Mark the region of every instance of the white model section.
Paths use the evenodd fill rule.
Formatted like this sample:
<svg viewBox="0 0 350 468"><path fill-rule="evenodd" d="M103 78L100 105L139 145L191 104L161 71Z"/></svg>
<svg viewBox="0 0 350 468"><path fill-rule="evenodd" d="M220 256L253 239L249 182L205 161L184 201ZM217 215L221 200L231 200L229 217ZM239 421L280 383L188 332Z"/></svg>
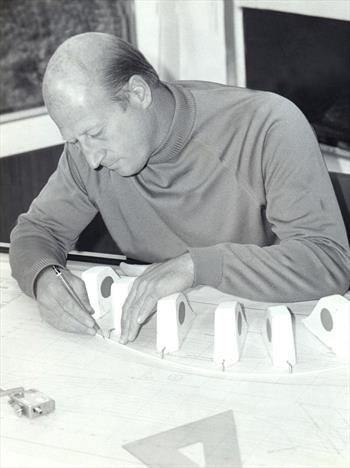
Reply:
<svg viewBox="0 0 350 468"><path fill-rule="evenodd" d="M320 299L309 316L302 321L309 331L328 347L332 349L335 354L343 359L349 360L350 348L349 350L350 320L350 301L340 295L332 295Z"/></svg>
<svg viewBox="0 0 350 468"><path fill-rule="evenodd" d="M176 293L159 300L157 306L157 350L162 353L170 353L179 350L190 328L195 317L196 316L184 294L180 293Z"/></svg>
<svg viewBox="0 0 350 468"><path fill-rule="evenodd" d="M245 340L248 330L247 320L240 304L236 301L227 301L219 304L215 311L214 340L214 348L213 359L216 364L226 367L239 361L244 345Z"/></svg>
<svg viewBox="0 0 350 468"><path fill-rule="evenodd" d="M265 344L274 366L291 370L296 363L296 356L294 334L291 314L286 306L272 306L267 308L266 320L263 326L262 334Z"/></svg>
<svg viewBox="0 0 350 468"><path fill-rule="evenodd" d="M82 273L82 278L85 283L90 303L95 312L94 317L98 319L111 311L111 287L114 282L119 279L119 275L109 266L97 266L88 269Z"/></svg>
<svg viewBox="0 0 350 468"><path fill-rule="evenodd" d="M113 324L114 328L113 333L119 335L121 334L121 324L122 312L123 306L126 300L134 282L137 277L131 277L125 276L119 278L113 283L111 293L112 308L113 320Z"/></svg>

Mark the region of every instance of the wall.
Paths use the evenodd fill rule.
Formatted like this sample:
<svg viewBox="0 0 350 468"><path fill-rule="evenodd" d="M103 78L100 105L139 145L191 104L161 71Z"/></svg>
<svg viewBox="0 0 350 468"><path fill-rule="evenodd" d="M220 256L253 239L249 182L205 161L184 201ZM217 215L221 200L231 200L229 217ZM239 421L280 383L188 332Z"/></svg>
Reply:
<svg viewBox="0 0 350 468"><path fill-rule="evenodd" d="M0 157L5 157L28 152L38 149L57 145L63 143L62 138L56 126L52 120L48 115L45 108L39 108L39 114L33 116L31 112L20 112L16 113L13 120L7 120L6 116L0 118Z"/></svg>
<svg viewBox="0 0 350 468"><path fill-rule="evenodd" d="M265 9L271 10L282 11L307 15L338 19L343 20L350 20L350 4L348 0L234 0L237 6L242 7Z"/></svg>
<svg viewBox="0 0 350 468"><path fill-rule="evenodd" d="M151 61L160 74L162 79L196 79L226 83L226 62L224 24L224 2L216 0L178 0L174 1L154 0L135 0L136 25L138 42L141 50Z"/></svg>

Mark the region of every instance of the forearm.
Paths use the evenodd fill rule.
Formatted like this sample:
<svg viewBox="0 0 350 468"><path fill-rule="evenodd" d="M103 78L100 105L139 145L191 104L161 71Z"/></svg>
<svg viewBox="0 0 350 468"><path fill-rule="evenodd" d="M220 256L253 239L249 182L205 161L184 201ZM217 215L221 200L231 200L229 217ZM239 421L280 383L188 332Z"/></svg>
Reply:
<svg viewBox="0 0 350 468"><path fill-rule="evenodd" d="M36 279L42 270L49 266L54 264L64 266L66 262L66 258L67 252L49 233L34 227L27 221L20 221L11 234L10 257L10 263L13 277L17 280L22 290L28 295L34 297L34 288Z"/></svg>
<svg viewBox="0 0 350 468"><path fill-rule="evenodd" d="M343 294L349 287L350 260L348 251L340 246L321 244L312 240L298 239L293 239L274 246L264 247L228 243L200 249L190 249L191 256L194 263L195 277L195 285L202 284L213 286L224 292L259 301L282 302L288 302L310 300L337 293Z"/></svg>

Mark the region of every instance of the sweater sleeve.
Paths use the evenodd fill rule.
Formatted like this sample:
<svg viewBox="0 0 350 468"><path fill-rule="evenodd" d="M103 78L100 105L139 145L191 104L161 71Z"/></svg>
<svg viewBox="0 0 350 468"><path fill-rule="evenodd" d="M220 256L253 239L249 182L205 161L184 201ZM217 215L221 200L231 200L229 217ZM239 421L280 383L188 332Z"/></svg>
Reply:
<svg viewBox="0 0 350 468"><path fill-rule="evenodd" d="M278 103L279 110L278 115L266 134L262 158L261 167L266 199L266 217L276 238L276 243L268 246L247 245L234 243L226 243L205 247L189 249L194 264L195 274L195 284L209 285L231 294L262 301L289 302L314 299L333 294L343 294L349 288L350 274L350 260L349 247L341 214L317 140L310 126L302 113L289 101L282 99Z"/></svg>
<svg viewBox="0 0 350 468"><path fill-rule="evenodd" d="M22 290L30 296L34 296L35 279L44 268L51 265L65 265L68 252L73 248L81 232L96 214L97 209L89 199L77 168L66 145L56 170L49 179L37 198L33 200L28 212L19 216L17 223L10 236L10 262L13 276L18 282Z"/></svg>

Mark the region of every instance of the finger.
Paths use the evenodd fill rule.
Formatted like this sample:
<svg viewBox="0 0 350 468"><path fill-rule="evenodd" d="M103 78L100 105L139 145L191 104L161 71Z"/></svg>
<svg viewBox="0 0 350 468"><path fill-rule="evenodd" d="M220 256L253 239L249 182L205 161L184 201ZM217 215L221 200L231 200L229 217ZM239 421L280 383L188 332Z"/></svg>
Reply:
<svg viewBox="0 0 350 468"><path fill-rule="evenodd" d="M65 312L70 315L78 322L85 327L89 328L93 328L96 322L92 316L87 312L81 308L81 307L71 295L65 289L65 294L61 295L55 296L56 301Z"/></svg>
<svg viewBox="0 0 350 468"><path fill-rule="evenodd" d="M140 281L140 279L136 279L134 282L126 300L123 306L122 316L121 321L121 330L120 343L127 344L130 324L133 318L133 316L136 312L135 305L139 299L142 295L146 288L144 281Z"/></svg>
<svg viewBox="0 0 350 468"><path fill-rule="evenodd" d="M47 285L45 293L41 295L41 302L49 309L54 309L54 304L58 303L64 310L85 326L91 328L95 325L95 321L87 311L83 310L71 293L67 290L65 285L55 279L55 281L52 281ZM68 271L65 275L66 280L71 284L77 280L81 281Z"/></svg>
<svg viewBox="0 0 350 468"><path fill-rule="evenodd" d="M151 265L138 265L128 264L124 262L123 262L119 265L122 272L123 273L127 276L139 276L143 274Z"/></svg>
<svg viewBox="0 0 350 468"><path fill-rule="evenodd" d="M48 317L53 326L67 331L67 327L72 331L79 333L86 333L85 329L89 328L93 331L87 332L94 334L93 326L95 322L87 311L82 310L65 286L62 282L57 280L52 270L47 270L41 277L37 289L37 299L39 304L39 308L43 318ZM66 281L68 279L69 284L83 282L68 270L65 270ZM65 321L65 314L70 315L74 320L69 319L67 324L60 324L61 320Z"/></svg>
<svg viewBox="0 0 350 468"><path fill-rule="evenodd" d="M127 344L129 340L128 341L129 331L130 325L133 319L133 314L135 313L135 309L131 308L126 308L123 305L123 309L121 323L121 333L119 341L122 344Z"/></svg>
<svg viewBox="0 0 350 468"><path fill-rule="evenodd" d="M57 306L53 311L52 309L48 312L50 317L52 313L52 319L58 328L64 331L74 333L95 335L96 331L94 327L87 326L77 319L70 311L72 309L67 309L57 300Z"/></svg>
<svg viewBox="0 0 350 468"><path fill-rule="evenodd" d="M146 298L137 318L137 323L139 324L143 324L155 311L156 313L158 298L157 300L154 296L150 295L150 296Z"/></svg>
<svg viewBox="0 0 350 468"><path fill-rule="evenodd" d="M150 316L154 313L156 305L156 299L151 295L142 298L136 306L130 322L128 334L128 341L134 341L138 334L142 323Z"/></svg>
<svg viewBox="0 0 350 468"><path fill-rule="evenodd" d="M96 331L92 328L86 327L79 322L73 317L64 310L57 305L55 310L49 309L40 304L39 305L39 309L41 317L52 326L62 331L66 332L84 334L95 335Z"/></svg>
<svg viewBox="0 0 350 468"><path fill-rule="evenodd" d="M140 324L138 324L137 319L139 307L136 304L136 307L130 311L129 312L129 319L127 332L126 337L126 342L133 341L134 341L137 335L140 328Z"/></svg>

